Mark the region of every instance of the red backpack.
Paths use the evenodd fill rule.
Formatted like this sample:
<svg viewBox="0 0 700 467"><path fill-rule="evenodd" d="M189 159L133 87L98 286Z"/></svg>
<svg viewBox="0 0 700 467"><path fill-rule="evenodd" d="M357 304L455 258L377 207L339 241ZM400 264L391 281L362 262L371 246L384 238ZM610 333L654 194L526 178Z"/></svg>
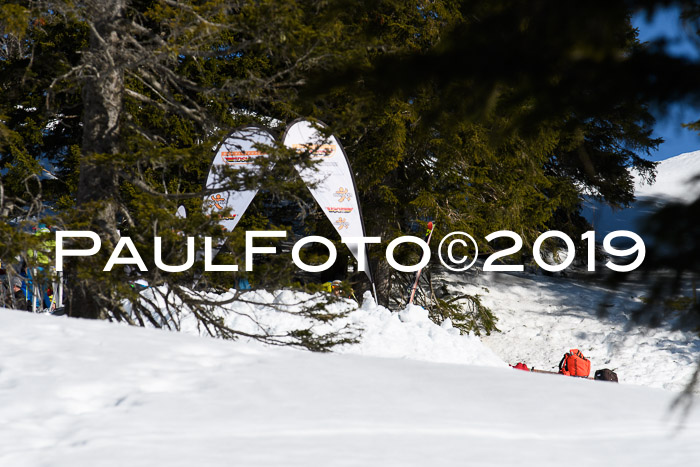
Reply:
<svg viewBox="0 0 700 467"><path fill-rule="evenodd" d="M577 349L572 349L564 355L559 365L559 373L564 375L582 377L587 378L590 373L590 361L584 357L582 353Z"/></svg>

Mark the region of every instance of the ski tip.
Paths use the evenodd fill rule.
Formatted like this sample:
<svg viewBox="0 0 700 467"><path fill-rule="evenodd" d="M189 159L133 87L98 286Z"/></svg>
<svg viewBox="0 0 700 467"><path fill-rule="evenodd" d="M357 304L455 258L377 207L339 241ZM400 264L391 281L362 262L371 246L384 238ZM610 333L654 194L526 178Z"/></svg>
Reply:
<svg viewBox="0 0 700 467"><path fill-rule="evenodd" d="M432 230L433 228L433 222L431 221L429 222L428 222L427 226L428 230Z"/></svg>

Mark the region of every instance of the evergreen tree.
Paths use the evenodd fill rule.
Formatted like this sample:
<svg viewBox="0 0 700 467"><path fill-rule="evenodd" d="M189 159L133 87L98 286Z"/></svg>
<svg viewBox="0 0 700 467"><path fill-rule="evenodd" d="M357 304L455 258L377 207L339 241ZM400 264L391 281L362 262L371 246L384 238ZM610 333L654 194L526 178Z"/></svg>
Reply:
<svg viewBox="0 0 700 467"><path fill-rule="evenodd" d="M641 157L660 142L650 136L653 120L647 106L680 97L697 98L698 64L637 43L629 18L633 8L651 8L665 2L619 1L582 5L540 0L533 2L432 0L363 2L270 0L250 2L155 0L15 1L0 7L1 156L8 171L3 176L3 215L8 219L36 219L38 208L50 206L62 228L96 230L109 253L121 234L129 234L148 257L154 234L167 238L170 265L184 259L184 244L172 232L215 233L216 223L202 214L202 182L211 161L211 150L233 126L257 122L280 127L297 117L315 117L327 123L345 146L357 178L369 235L381 235L385 243L373 250L380 294L385 301L391 292L392 272L383 261L383 246L398 235L414 232L421 221L436 220L436 245L443 234L456 229L472 232L487 253L484 235L501 228L517 231L528 245L545 229L557 228L572 232L582 226L578 213L583 192L594 193L619 206L632 200L631 167L653 178L653 165ZM128 319L120 304L124 297L136 298L128 288L126 273L97 273L107 260L103 254L70 266L71 315L86 317ZM267 200L292 199L313 206L291 167L297 154L271 149L275 170L263 166L258 177L246 177L251 187L264 183L264 190L240 227L282 224ZM285 285L293 281L283 260L276 258L256 280ZM180 287L192 282L192 277L152 273L149 282ZM177 204L185 203L190 214L185 222L173 217ZM241 233L228 236L231 253L240 252ZM221 278L204 274L201 284L226 287ZM15 237L5 251L17 253ZM230 177L231 189L239 188L238 177ZM55 179L45 175L40 164L49 168Z"/></svg>
<svg viewBox="0 0 700 467"><path fill-rule="evenodd" d="M583 194L596 194L615 206L627 205L633 198L631 167L651 181L655 164L643 158L661 142L651 136L654 121L648 107L680 97L697 99L698 64L638 43L629 19L634 8L654 8L655 2L609 2L592 5L574 5L557 2L470 2L451 2L450 15L425 9L424 20L441 26L425 47L408 48L371 57L370 64L348 66L331 80L318 75L311 92L322 109L337 103L358 107L366 103L382 103L374 124L360 125L342 138L358 144L349 148L371 204L386 238L408 230L415 219L435 219L445 233L460 227L475 234L479 242L489 232L505 228L521 233L527 246L544 230L554 228L576 233L587 227L578 214ZM324 92L319 99L313 91L320 88ZM342 118L344 111L330 111Z"/></svg>
<svg viewBox="0 0 700 467"><path fill-rule="evenodd" d="M314 5L277 2L231 5L226 2L125 1L22 2L2 8L9 21L3 32L18 39L21 46L2 61L6 111L13 117L6 120L4 156L15 172L3 178L20 194L26 191L17 172L23 169L29 178L40 170L37 161L54 163L61 186L49 200L34 192L22 206L47 203L60 212L53 222L65 229L98 231L104 245L101 254L69 264L66 282L69 287L69 315L93 318L106 318L158 325L173 321L153 307L125 309L124 300L139 304L127 270L99 272L120 236L129 235L145 257L153 252L153 236L162 236L171 248L165 262L173 265L185 260L184 244L173 233L219 234L216 221L201 214L202 182L211 162L211 149L233 125L261 121L254 115L275 115L285 111L290 87L298 86L304 72L327 56L334 60L340 23L315 12ZM197 308L197 316L213 333L231 337L233 332L195 298L188 297L182 285L194 283L192 274L201 274L201 265L188 275L161 275L149 261L149 272L141 275L154 287L166 283L179 300ZM286 336L268 336L263 329L254 336L270 342L289 342L321 350L353 337L347 328L321 337L308 330L297 330ZM298 180L288 181L292 159L302 157L281 150L273 155L278 167L274 179L264 169L259 176L267 178L266 189L276 194L298 188ZM262 276L279 287L288 283L285 264L278 264ZM321 304L311 304L299 314L315 320L327 321L336 318L323 311ZM232 280L204 274L198 281L213 287L229 285ZM186 221L175 219L173 213L182 199L192 208ZM36 220L38 211L24 208L7 214ZM231 177L229 188L236 189L239 178ZM233 252L239 235L229 235Z"/></svg>

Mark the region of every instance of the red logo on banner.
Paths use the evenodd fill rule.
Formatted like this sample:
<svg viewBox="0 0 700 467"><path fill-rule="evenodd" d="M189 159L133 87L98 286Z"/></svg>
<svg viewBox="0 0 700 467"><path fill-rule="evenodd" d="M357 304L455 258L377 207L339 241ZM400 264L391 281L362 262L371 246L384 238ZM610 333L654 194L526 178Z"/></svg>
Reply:
<svg viewBox="0 0 700 467"><path fill-rule="evenodd" d="M258 156L264 154L259 151L222 151L221 154L222 158L226 163L231 164L243 164L251 162L253 158L250 156Z"/></svg>
<svg viewBox="0 0 700 467"><path fill-rule="evenodd" d="M352 207L326 207L327 211L330 213L339 213L348 214L352 212L354 208Z"/></svg>

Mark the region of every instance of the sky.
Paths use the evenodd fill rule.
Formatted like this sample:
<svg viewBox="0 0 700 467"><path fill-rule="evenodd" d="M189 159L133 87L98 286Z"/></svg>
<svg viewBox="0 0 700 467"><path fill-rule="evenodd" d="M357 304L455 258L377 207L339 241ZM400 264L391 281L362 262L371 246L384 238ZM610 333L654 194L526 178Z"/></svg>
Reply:
<svg viewBox="0 0 700 467"><path fill-rule="evenodd" d="M681 123L686 123L698 120L700 116L700 109L680 104L672 107L667 115L657 115L657 124L655 130L655 135L664 138L665 142L650 157L653 161L663 160L683 153L700 150L700 134L681 127ZM640 41L645 42L663 38L669 40L668 50L674 55L683 55L698 58L700 53L688 37L684 35L684 30L679 18L679 9L665 9L657 11L651 19L642 14L638 14L633 19L634 26L638 28Z"/></svg>

